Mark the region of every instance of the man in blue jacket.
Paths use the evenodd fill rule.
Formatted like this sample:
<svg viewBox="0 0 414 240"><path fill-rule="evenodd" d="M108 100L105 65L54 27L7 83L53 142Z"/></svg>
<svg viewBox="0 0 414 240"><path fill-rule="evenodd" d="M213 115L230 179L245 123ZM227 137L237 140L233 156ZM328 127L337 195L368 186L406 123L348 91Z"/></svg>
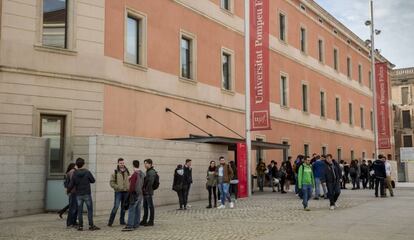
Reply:
<svg viewBox="0 0 414 240"><path fill-rule="evenodd" d="M312 167L315 180L315 193L314 200L319 200L320 194L320 188L324 181L324 172L326 165L324 161L325 160L325 156L323 154L321 157L317 156L316 158L317 160L313 163ZM325 191L325 187L324 190L324 196L326 195Z"/></svg>

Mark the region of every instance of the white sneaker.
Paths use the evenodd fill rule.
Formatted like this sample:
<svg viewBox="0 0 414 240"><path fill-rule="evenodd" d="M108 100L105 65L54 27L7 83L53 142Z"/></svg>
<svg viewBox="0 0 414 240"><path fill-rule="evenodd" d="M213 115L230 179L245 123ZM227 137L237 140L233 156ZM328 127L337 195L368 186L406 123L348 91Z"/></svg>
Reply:
<svg viewBox="0 0 414 240"><path fill-rule="evenodd" d="M234 208L234 203L232 202L230 202L230 207L231 209Z"/></svg>
<svg viewBox="0 0 414 240"><path fill-rule="evenodd" d="M225 207L225 205L221 205L216 208L218 209L224 209Z"/></svg>
<svg viewBox="0 0 414 240"><path fill-rule="evenodd" d="M330 206L330 210L334 210L335 208L335 206Z"/></svg>
<svg viewBox="0 0 414 240"><path fill-rule="evenodd" d="M186 206L187 208L191 208L192 206L188 204Z"/></svg>

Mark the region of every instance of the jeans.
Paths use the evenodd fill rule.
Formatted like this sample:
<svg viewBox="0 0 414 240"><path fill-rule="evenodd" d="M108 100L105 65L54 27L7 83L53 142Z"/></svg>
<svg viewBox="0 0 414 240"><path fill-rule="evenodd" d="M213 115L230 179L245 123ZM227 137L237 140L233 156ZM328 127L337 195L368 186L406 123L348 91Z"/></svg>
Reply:
<svg viewBox="0 0 414 240"><path fill-rule="evenodd" d="M375 196L378 196L378 187L380 187L380 192L381 196L385 196L384 182L384 178L380 177L376 177L375 180Z"/></svg>
<svg viewBox="0 0 414 240"><path fill-rule="evenodd" d="M179 201L179 204L180 208L186 207L187 203L186 200L187 192L185 188L184 189L178 190L177 193Z"/></svg>
<svg viewBox="0 0 414 240"><path fill-rule="evenodd" d="M128 192L114 192L114 205L109 218L108 225L112 225L114 221L117 211L120 205L121 205L120 220L120 224L123 225L125 224L125 214L124 203L126 199L128 196Z"/></svg>
<svg viewBox="0 0 414 240"><path fill-rule="evenodd" d="M67 219L67 226L71 226L76 224L77 212L77 198L75 193L71 193L68 195L69 201L69 208Z"/></svg>
<svg viewBox="0 0 414 240"><path fill-rule="evenodd" d="M78 222L80 227L83 227L83 204L86 203L87 209L88 220L89 226L94 226L93 219L93 207L92 198L90 194L88 195L83 195L77 196L78 215Z"/></svg>
<svg viewBox="0 0 414 240"><path fill-rule="evenodd" d="M353 188L351 189L357 189L357 184L358 186L357 181L357 177L351 177L352 181Z"/></svg>
<svg viewBox="0 0 414 240"><path fill-rule="evenodd" d="M230 198L233 194L234 195L234 199L238 200L237 199L238 189L238 184L230 184L229 191Z"/></svg>
<svg viewBox="0 0 414 240"><path fill-rule="evenodd" d="M328 193L328 197L330 201L330 206L335 206L335 204L341 192L340 187L340 183L327 183Z"/></svg>
<svg viewBox="0 0 414 240"><path fill-rule="evenodd" d="M321 183L320 178L315 178L315 198L319 198L320 196L320 189Z"/></svg>
<svg viewBox="0 0 414 240"><path fill-rule="evenodd" d="M258 186L260 191L263 191L264 183L264 181L265 175L259 175L257 176Z"/></svg>
<svg viewBox="0 0 414 240"><path fill-rule="evenodd" d="M362 185L363 189L366 189L367 187L368 181L368 177L360 177L361 181L362 181Z"/></svg>
<svg viewBox="0 0 414 240"><path fill-rule="evenodd" d="M154 216L155 212L154 208L152 195L144 195L144 199L143 203L144 213L143 220L141 220L145 223L154 223ZM150 214L149 219L148 218L148 210Z"/></svg>
<svg viewBox="0 0 414 240"><path fill-rule="evenodd" d="M188 186L184 186L185 193L185 197L184 202L185 203L184 206L186 206L188 202L188 196L190 191L191 185L190 183Z"/></svg>
<svg viewBox="0 0 414 240"><path fill-rule="evenodd" d="M130 204L128 212L128 227L138 228L139 226L141 214L141 205L142 199L138 200L132 204Z"/></svg>
<svg viewBox="0 0 414 240"><path fill-rule="evenodd" d="M213 194L214 199L213 197L214 201L214 206L217 206L217 198L216 191L217 193L216 188L216 186L208 186L207 191L208 189L209 198L208 196L209 202L209 206L212 206L212 201L211 199Z"/></svg>
<svg viewBox="0 0 414 240"><path fill-rule="evenodd" d="M311 184L304 184L302 187L302 195L303 203L302 201L304 208L307 208L308 206L308 202L310 198L311 200L313 188Z"/></svg>
<svg viewBox="0 0 414 240"><path fill-rule="evenodd" d="M224 205L225 205L225 203L226 197L230 203L231 201L231 199L228 193L229 193L229 184L227 183L219 183L218 186L220 192L221 204Z"/></svg>

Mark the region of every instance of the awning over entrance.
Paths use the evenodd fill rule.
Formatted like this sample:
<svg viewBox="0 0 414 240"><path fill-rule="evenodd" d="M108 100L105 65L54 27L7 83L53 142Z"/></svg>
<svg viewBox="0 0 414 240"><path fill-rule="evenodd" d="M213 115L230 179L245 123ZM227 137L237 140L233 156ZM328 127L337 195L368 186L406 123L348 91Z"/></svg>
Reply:
<svg viewBox="0 0 414 240"><path fill-rule="evenodd" d="M168 140L181 141L187 141L201 143L208 143L222 145L227 145L229 148L229 150L235 150L236 148L236 144L239 143L244 143L245 139L234 138L217 136L198 136L190 135L190 137L188 138L180 138L170 139ZM275 143L252 140L252 149L255 150L259 149L263 150L278 149L289 149L290 145L284 144Z"/></svg>

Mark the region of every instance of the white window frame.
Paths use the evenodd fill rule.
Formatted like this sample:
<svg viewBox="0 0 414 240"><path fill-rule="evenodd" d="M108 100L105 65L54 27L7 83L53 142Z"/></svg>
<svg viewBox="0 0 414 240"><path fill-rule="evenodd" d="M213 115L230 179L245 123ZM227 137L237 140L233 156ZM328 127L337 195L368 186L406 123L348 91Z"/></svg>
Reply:
<svg viewBox="0 0 414 240"><path fill-rule="evenodd" d="M324 64L325 62L325 42L324 38L320 36L318 39L317 44L318 55L318 59L319 63ZM322 43L321 50L319 47L319 41L323 42ZM320 51L321 53L321 60L320 57Z"/></svg>
<svg viewBox="0 0 414 240"><path fill-rule="evenodd" d="M362 85L363 83L363 79L364 81L363 76L363 67L362 63L359 62L358 65L358 82Z"/></svg>
<svg viewBox="0 0 414 240"><path fill-rule="evenodd" d="M322 111L320 113L320 117L324 119L327 119L327 91L325 89L321 88L319 93L320 102L320 106L319 104L320 108L323 100L323 103L324 107L323 112L323 117L322 115ZM320 98L322 96L320 96L323 91L324 95L323 99ZM319 109L321 110L323 109Z"/></svg>
<svg viewBox="0 0 414 240"><path fill-rule="evenodd" d="M362 104L360 107L360 121L361 121L360 125L361 129L365 129L365 108ZM362 113L361 111L362 109Z"/></svg>
<svg viewBox="0 0 414 240"><path fill-rule="evenodd" d="M221 50L220 59L220 63L221 83L220 83L222 91L230 92L234 93L235 89L235 83L236 85L235 78L235 55L234 51L228 48L224 47L222 47ZM230 87L229 89L225 89L223 86L223 76L224 78L223 71L223 62L222 60L223 54L226 54L230 56L230 77L229 81Z"/></svg>
<svg viewBox="0 0 414 240"><path fill-rule="evenodd" d="M337 123L341 123L342 122L341 120L342 116L341 109L341 102L342 104L341 97L338 95L336 95L335 98L335 120ZM338 102L338 110L336 104L336 99L340 100ZM338 118L337 115L337 111L338 113Z"/></svg>
<svg viewBox="0 0 414 240"><path fill-rule="evenodd" d="M307 55L308 53L308 33L307 28L304 24L300 24L299 33L299 49L301 53ZM304 29L304 49L302 52L302 29Z"/></svg>
<svg viewBox="0 0 414 240"><path fill-rule="evenodd" d="M229 2L229 9L226 9L224 6L224 0L220 0L220 8L224 11L228 13L229 13L233 14L234 12L234 0L228 0Z"/></svg>
<svg viewBox="0 0 414 240"><path fill-rule="evenodd" d="M279 34L278 39L283 43L288 43L288 19L287 14L283 11L279 9L278 12L278 16L277 14L278 18L279 28L278 30ZM280 37L280 15L283 15L285 20L284 34L284 38L286 39L282 40Z"/></svg>
<svg viewBox="0 0 414 240"><path fill-rule="evenodd" d="M137 67L141 67L143 70L147 68L147 15L144 13L135 10L130 8L126 8L125 10L124 29L124 63L128 65ZM131 17L137 20L139 20L139 37L140 37L138 46L139 50L138 49L139 54L138 59L139 57L139 63L135 63L127 61L127 54L126 47L127 49L127 44L128 18Z"/></svg>
<svg viewBox="0 0 414 240"><path fill-rule="evenodd" d="M179 39L178 43L179 59L179 78L182 80L192 82L197 82L197 39L196 35L188 31L181 29L180 30ZM181 58L181 42L182 38L185 38L189 40L191 45L190 49L193 49L190 53L190 61L191 65L190 72L190 78L187 78L182 76L182 72L181 65L182 65Z"/></svg>
<svg viewBox="0 0 414 240"><path fill-rule="evenodd" d="M355 124L354 109L354 105L352 101L349 101L348 104L348 123L350 126L354 126ZM350 110L349 106L351 106L352 110L351 108L352 111L350 113L349 108Z"/></svg>
<svg viewBox="0 0 414 240"><path fill-rule="evenodd" d="M310 92L309 83L306 81L302 81L301 84L301 90L300 88L301 94L301 104L302 106L301 111L304 113L310 113ZM303 87L304 85L308 86L306 88L307 92L306 90L306 111L303 109L305 108L303 102L304 97L303 96Z"/></svg>
<svg viewBox="0 0 414 240"><path fill-rule="evenodd" d="M333 49L333 69L337 72L341 71L340 70L340 55L339 48L334 46ZM336 59L335 56L335 49L337 53ZM336 69L335 66L335 60L337 64Z"/></svg>

